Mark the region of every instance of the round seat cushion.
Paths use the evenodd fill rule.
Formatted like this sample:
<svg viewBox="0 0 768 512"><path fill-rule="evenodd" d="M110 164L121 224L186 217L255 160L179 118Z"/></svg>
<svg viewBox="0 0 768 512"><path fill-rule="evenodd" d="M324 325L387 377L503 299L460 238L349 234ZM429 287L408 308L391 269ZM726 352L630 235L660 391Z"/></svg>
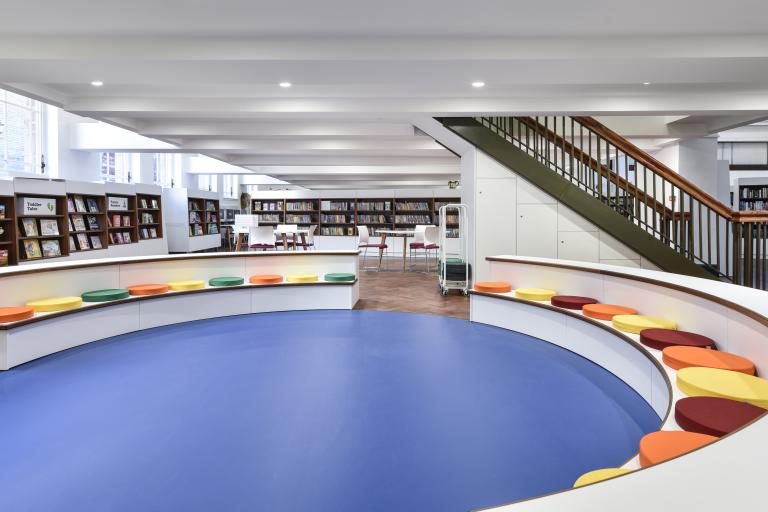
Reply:
<svg viewBox="0 0 768 512"><path fill-rule="evenodd" d="M240 277L217 277L209 280L209 286L215 287L238 286L244 284L244 278Z"/></svg>
<svg viewBox="0 0 768 512"><path fill-rule="evenodd" d="M168 283L171 290L178 291L201 289L205 287L205 282L201 280L189 280L185 281L181 281L173 282Z"/></svg>
<svg viewBox="0 0 768 512"><path fill-rule="evenodd" d="M632 472L632 469L620 468L606 468L602 469L594 470L584 474L577 479L573 486L575 488L595 483Z"/></svg>
<svg viewBox="0 0 768 512"><path fill-rule="evenodd" d="M613 326L622 331L635 334L639 334L643 329L654 328L675 329L677 325L675 322L659 317L639 315L615 315L612 319Z"/></svg>
<svg viewBox="0 0 768 512"><path fill-rule="evenodd" d="M676 401L675 406L675 419L678 425L686 431L695 432L720 437L737 430L766 413L765 409L746 403L718 397L687 397Z"/></svg>
<svg viewBox="0 0 768 512"><path fill-rule="evenodd" d="M324 280L330 282L350 282L355 280L356 276L354 273L328 273L324 275Z"/></svg>
<svg viewBox="0 0 768 512"><path fill-rule="evenodd" d="M521 299L537 301L543 301L550 300L552 296L556 295L558 293L550 289L535 288L522 288L515 290L515 297Z"/></svg>
<svg viewBox="0 0 768 512"><path fill-rule="evenodd" d="M726 398L738 401L747 402L768 410L768 382L764 379L738 372L712 368L688 367L678 371L676 375L676 383L678 388L688 396L709 396Z"/></svg>
<svg viewBox="0 0 768 512"><path fill-rule="evenodd" d="M32 307L24 306L18 307L4 307L0 308L0 323L4 323L15 322L33 317L34 315L34 310Z"/></svg>
<svg viewBox="0 0 768 512"><path fill-rule="evenodd" d="M283 275L254 275L249 277L249 282L252 284L274 284L283 282Z"/></svg>
<svg viewBox="0 0 768 512"><path fill-rule="evenodd" d="M39 300L27 303L27 306L32 308L36 312L51 312L60 311L78 308L82 305L82 298L70 296L71 297L63 297Z"/></svg>
<svg viewBox="0 0 768 512"><path fill-rule="evenodd" d="M649 347L660 350L670 346L689 346L707 348L716 348L716 343L711 339L705 336L699 334L683 331L667 329L652 328L650 329L645 329L640 332L640 342Z"/></svg>
<svg viewBox="0 0 768 512"><path fill-rule="evenodd" d="M106 289L87 292L81 295L83 302L88 302L92 303L97 302L106 302L116 300L124 299L129 297L129 291L126 289Z"/></svg>
<svg viewBox="0 0 768 512"><path fill-rule="evenodd" d="M596 319L610 321L615 315L630 315L637 314L637 311L632 308L613 304L590 304L583 306L582 311L585 316Z"/></svg>
<svg viewBox="0 0 768 512"><path fill-rule="evenodd" d="M646 435L640 440L639 457L640 466L643 468L654 465L684 454L706 445L717 440L717 437L693 432L679 431L656 431Z"/></svg>
<svg viewBox="0 0 768 512"><path fill-rule="evenodd" d="M512 288L511 284L505 282L495 281L483 281L474 283L474 290L479 292L494 293L506 293L511 292Z"/></svg>
<svg viewBox="0 0 768 512"><path fill-rule="evenodd" d="M290 283L306 283L315 282L319 279L317 274L293 274L287 276L286 281Z"/></svg>
<svg viewBox="0 0 768 512"><path fill-rule="evenodd" d="M596 299L588 297L581 296L559 295L555 295L550 299L550 303L555 306L567 309L580 310L586 305L595 304L599 302Z"/></svg>
<svg viewBox="0 0 768 512"><path fill-rule="evenodd" d="M755 366L750 360L738 355L726 352L697 347L679 346L666 347L663 351L663 362L668 366L676 370L689 367L699 367L716 368L745 373L751 375L755 375Z"/></svg>
<svg viewBox="0 0 768 512"><path fill-rule="evenodd" d="M128 290L129 294L135 296L155 295L159 294L166 293L170 288L168 284L143 284L139 285L128 286Z"/></svg>

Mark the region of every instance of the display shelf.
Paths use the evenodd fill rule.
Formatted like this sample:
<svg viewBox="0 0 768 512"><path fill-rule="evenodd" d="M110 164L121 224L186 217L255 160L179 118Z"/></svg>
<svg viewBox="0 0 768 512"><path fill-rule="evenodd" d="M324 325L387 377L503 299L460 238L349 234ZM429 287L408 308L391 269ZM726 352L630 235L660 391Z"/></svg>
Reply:
<svg viewBox="0 0 768 512"><path fill-rule="evenodd" d="M63 213L67 211L67 203L66 196L53 196L34 194L22 194L15 197L16 219L16 239L17 259L18 263L47 259L60 258L69 254L69 247L67 242L68 226Z"/></svg>
<svg viewBox="0 0 768 512"><path fill-rule="evenodd" d="M457 197L449 198L451 197L442 197L438 198L435 198L433 202L433 217L435 224L439 224L440 220L439 215L439 208L447 204L457 204L461 203L461 199ZM447 213L446 218L446 238L458 238L459 230L458 215L455 213Z"/></svg>
<svg viewBox="0 0 768 512"><path fill-rule="evenodd" d="M149 194L137 194L136 198L137 206L138 232L139 240L159 239L163 239L163 226L161 202L161 196Z"/></svg>
<svg viewBox="0 0 768 512"><path fill-rule="evenodd" d="M137 199L135 195L121 195L109 194L107 197L107 211L108 245L123 245L137 243L139 239L138 232L138 220L136 207Z"/></svg>
<svg viewBox="0 0 768 512"><path fill-rule="evenodd" d="M106 205L106 197L104 196L71 193L67 195L68 236L72 237L68 240L68 250L70 254L93 250L106 250L108 246L108 227Z"/></svg>
<svg viewBox="0 0 768 512"><path fill-rule="evenodd" d="M205 207L204 216L205 224L204 228L207 235L219 235L221 232L221 228L219 210L219 200L213 200L209 199L204 201Z"/></svg>
<svg viewBox="0 0 768 512"><path fill-rule="evenodd" d="M15 201L13 196L0 196L0 236L0 266L16 265L18 261L17 243L16 240Z"/></svg>

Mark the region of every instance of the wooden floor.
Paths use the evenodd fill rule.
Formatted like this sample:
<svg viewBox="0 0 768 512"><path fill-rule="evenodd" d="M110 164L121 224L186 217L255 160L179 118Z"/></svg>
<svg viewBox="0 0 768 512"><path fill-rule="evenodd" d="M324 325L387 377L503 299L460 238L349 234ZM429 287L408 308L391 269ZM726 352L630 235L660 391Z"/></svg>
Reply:
<svg viewBox="0 0 768 512"><path fill-rule="evenodd" d="M354 309L397 311L431 314L469 319L469 299L456 291L451 291L447 297L442 296L438 287L438 281L436 273L389 271L376 272L368 271L360 271L360 300Z"/></svg>

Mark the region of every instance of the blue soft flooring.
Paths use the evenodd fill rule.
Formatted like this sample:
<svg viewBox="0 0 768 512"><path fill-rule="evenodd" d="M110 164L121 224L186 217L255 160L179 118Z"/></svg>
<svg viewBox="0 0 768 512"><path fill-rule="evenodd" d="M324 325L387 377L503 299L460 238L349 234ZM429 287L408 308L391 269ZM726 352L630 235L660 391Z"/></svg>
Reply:
<svg viewBox="0 0 768 512"><path fill-rule="evenodd" d="M0 508L9 511L380 511L461 512L520 499L569 487L581 473L622 463L636 452L640 436L659 427L660 419L640 397L615 376L575 354L515 332L438 316L366 311L323 311L263 314L195 322L116 337L41 359L0 375Z"/></svg>

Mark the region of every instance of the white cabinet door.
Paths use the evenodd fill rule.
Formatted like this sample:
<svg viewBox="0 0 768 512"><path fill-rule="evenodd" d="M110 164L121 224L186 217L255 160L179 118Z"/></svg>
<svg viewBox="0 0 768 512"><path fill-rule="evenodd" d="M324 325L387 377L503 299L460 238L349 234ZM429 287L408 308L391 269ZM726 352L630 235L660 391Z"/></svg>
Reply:
<svg viewBox="0 0 768 512"><path fill-rule="evenodd" d="M598 232L575 232L559 232L558 241L558 258L561 259L599 263L599 236Z"/></svg>
<svg viewBox="0 0 768 512"><path fill-rule="evenodd" d="M517 255L552 258L557 258L557 204L518 204L517 209Z"/></svg>
<svg viewBox="0 0 768 512"><path fill-rule="evenodd" d="M475 262L475 280L482 280L487 279L487 264L484 259L488 256L516 254L516 225L514 221L516 214L516 181L513 177L508 179L476 179L477 191L476 198L475 221L476 231L475 245L476 249Z"/></svg>

